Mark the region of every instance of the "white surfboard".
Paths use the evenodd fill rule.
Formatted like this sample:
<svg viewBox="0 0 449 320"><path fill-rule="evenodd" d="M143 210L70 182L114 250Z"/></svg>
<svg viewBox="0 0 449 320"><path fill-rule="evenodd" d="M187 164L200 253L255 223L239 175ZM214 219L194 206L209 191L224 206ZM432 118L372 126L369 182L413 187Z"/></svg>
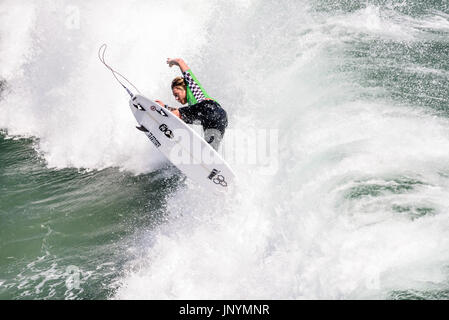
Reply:
<svg viewBox="0 0 449 320"><path fill-rule="evenodd" d="M146 135L157 149L161 152L179 169L188 177L209 190L224 192L229 190L233 186L235 175L232 170L223 158L197 133L185 123L171 112L150 99L140 95L135 95L129 102L131 110L140 126L136 127Z"/></svg>

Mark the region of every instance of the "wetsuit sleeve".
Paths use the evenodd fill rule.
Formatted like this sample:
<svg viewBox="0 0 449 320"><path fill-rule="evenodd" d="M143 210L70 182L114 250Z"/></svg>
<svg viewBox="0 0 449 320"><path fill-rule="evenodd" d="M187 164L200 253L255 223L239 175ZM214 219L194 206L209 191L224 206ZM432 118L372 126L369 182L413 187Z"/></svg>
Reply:
<svg viewBox="0 0 449 320"><path fill-rule="evenodd" d="M189 105L193 105L198 103L206 99L212 99L206 92L190 69L183 73L183 76L187 85L187 91L186 95L187 101Z"/></svg>

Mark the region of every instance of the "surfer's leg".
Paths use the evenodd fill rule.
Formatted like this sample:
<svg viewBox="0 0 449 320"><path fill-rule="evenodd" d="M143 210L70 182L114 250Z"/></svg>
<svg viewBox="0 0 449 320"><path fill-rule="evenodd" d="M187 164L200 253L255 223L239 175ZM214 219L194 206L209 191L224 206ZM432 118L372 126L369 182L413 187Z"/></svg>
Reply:
<svg viewBox="0 0 449 320"><path fill-rule="evenodd" d="M204 130L204 137L205 141L211 145L217 152L224 134L224 130L220 131L222 130L211 128Z"/></svg>
<svg viewBox="0 0 449 320"><path fill-rule="evenodd" d="M225 132L225 130L228 124L226 111L215 101L208 101L209 107L209 112L204 112L208 114L207 122L203 123L204 133L204 138L214 149L218 151L218 149Z"/></svg>

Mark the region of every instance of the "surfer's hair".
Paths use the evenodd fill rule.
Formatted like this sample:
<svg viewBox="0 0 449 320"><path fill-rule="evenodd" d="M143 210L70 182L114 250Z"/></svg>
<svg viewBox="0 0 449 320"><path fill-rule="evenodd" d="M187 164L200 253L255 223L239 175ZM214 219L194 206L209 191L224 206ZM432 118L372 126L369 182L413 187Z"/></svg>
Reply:
<svg viewBox="0 0 449 320"><path fill-rule="evenodd" d="M180 87L185 90L187 89L185 81L183 77L176 77L172 82L171 86L172 90L176 87Z"/></svg>

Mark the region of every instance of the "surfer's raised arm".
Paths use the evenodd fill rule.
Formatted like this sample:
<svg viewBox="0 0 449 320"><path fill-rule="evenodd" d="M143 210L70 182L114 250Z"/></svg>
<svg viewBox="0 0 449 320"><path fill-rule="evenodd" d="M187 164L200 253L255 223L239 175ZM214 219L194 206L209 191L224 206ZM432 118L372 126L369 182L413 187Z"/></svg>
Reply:
<svg viewBox="0 0 449 320"><path fill-rule="evenodd" d="M190 69L183 59L179 58L173 58L175 59L169 58L167 60L167 64L171 67L174 65L178 66L180 68L183 73L189 70Z"/></svg>
<svg viewBox="0 0 449 320"><path fill-rule="evenodd" d="M182 104L187 104L186 93L186 87L183 78L180 77L176 83L175 80L172 84L173 95L174 95L176 100ZM179 58L167 58L167 64L171 67L175 65L179 67L182 73L186 72L190 69L183 59ZM168 106L159 100L154 100L159 104L167 108L174 113L177 117L181 118L180 114L177 108L173 108Z"/></svg>
<svg viewBox="0 0 449 320"><path fill-rule="evenodd" d="M182 73L183 77L176 77L172 82L171 87L174 98L182 105L188 105L178 109L169 107L159 100L156 100L157 103L168 109L187 124L200 123L204 130L204 138L216 151L223 137L228 123L227 118L227 114L217 101L209 96L184 60L180 58L167 58L167 64L171 67L175 65L179 67Z"/></svg>

